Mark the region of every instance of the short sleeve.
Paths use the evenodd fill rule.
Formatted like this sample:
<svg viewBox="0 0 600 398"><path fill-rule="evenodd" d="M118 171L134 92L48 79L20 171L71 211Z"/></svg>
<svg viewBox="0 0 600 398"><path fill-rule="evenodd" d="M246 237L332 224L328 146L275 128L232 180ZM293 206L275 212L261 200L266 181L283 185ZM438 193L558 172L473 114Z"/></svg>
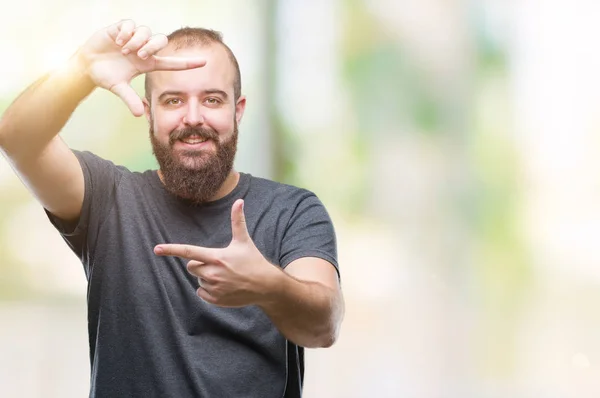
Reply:
<svg viewBox="0 0 600 398"><path fill-rule="evenodd" d="M69 223L55 216L45 209L50 221L77 256L86 264L93 253L100 228L114 204L114 195L120 180L120 169L112 163L90 152L73 151L82 168L85 186L84 201L79 219L75 222Z"/></svg>
<svg viewBox="0 0 600 398"><path fill-rule="evenodd" d="M281 267L284 268L295 260L305 257L316 257L326 260L334 266L339 275L339 267L337 257L337 243L333 224L326 209L319 199L313 194L309 194L304 196L297 205L290 219L283 237L282 242L280 262Z"/></svg>

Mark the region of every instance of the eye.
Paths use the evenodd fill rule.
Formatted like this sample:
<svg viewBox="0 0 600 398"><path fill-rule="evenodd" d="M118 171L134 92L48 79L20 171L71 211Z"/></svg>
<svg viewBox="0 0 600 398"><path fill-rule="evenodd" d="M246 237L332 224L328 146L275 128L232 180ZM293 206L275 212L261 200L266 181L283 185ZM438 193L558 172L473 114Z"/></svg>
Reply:
<svg viewBox="0 0 600 398"><path fill-rule="evenodd" d="M210 97L205 100L209 105L216 105L220 103L221 102L218 98L212 97Z"/></svg>
<svg viewBox="0 0 600 398"><path fill-rule="evenodd" d="M171 99L167 99L165 102L166 105L180 105L182 103L181 99L177 98L169 98Z"/></svg>

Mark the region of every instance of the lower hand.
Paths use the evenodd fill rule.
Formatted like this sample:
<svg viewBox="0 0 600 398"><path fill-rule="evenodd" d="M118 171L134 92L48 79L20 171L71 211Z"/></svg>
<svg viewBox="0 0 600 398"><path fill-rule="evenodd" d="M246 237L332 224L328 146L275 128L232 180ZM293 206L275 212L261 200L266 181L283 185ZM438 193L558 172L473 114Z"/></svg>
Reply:
<svg viewBox="0 0 600 398"><path fill-rule="evenodd" d="M227 307L237 307L258 304L268 296L269 284L281 271L276 267L268 262L256 247L248 233L243 210L243 200L237 200L232 207L231 219L232 223L232 240L229 246L221 249L207 248L192 245L164 244L157 245L154 250L155 254L162 256L177 256L189 260L187 267L188 271L199 279L200 285L197 291L198 296L212 304Z"/></svg>

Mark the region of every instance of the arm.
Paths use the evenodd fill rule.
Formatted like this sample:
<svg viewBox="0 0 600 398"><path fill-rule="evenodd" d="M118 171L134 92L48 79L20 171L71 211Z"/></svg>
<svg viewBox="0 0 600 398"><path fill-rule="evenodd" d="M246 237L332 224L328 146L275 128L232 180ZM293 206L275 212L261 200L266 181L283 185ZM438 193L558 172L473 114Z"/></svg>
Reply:
<svg viewBox="0 0 600 398"><path fill-rule="evenodd" d="M58 134L80 102L92 92L94 86L90 80L84 76L78 63L77 58L73 58L66 67L42 78L22 93L7 110L0 121L0 148L23 182L49 211L62 218L68 220L76 218L80 212L84 193L83 173L76 157L58 136Z"/></svg>
<svg viewBox="0 0 600 398"><path fill-rule="evenodd" d="M330 347L336 340L344 312L344 303L336 270L329 262L318 258L306 257L294 261L287 266L284 273L276 267L270 278L266 279L265 289L267 293L259 305L271 319L283 335L297 345L309 348Z"/></svg>
<svg viewBox="0 0 600 398"><path fill-rule="evenodd" d="M282 334L297 345L310 348L331 346L335 342L344 312L344 305L341 293L336 269L328 261L312 257L301 257L289 263L284 271L269 262L255 246L248 232L243 211L243 200L237 200L232 207L232 241L228 247L220 249L178 244L161 244L154 247L155 254L162 256L176 256L190 260L187 265L188 271L198 278L200 286L197 291L197 295L208 303L225 307L240 307L254 304L262 308Z"/></svg>
<svg viewBox="0 0 600 398"><path fill-rule="evenodd" d="M7 110L0 121L0 149L21 179L47 210L59 218L70 221L79 218L84 198L84 179L82 170L76 157L58 135L78 105L97 87L104 88L119 96L127 104L134 115L141 116L144 110L143 103L129 84L136 75L157 70L181 70L204 66L205 60L155 56L157 52L167 45L167 38L163 35L152 35L148 28L135 26L134 21L122 21L97 32L81 47L65 67L41 79L21 94ZM144 50L149 56L141 58L137 55Z"/></svg>

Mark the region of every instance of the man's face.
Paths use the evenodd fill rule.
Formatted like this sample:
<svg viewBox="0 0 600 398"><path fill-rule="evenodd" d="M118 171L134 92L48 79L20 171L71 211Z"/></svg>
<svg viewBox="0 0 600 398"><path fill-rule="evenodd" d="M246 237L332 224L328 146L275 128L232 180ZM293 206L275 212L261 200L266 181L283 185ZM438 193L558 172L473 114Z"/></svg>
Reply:
<svg viewBox="0 0 600 398"><path fill-rule="evenodd" d="M234 84L235 70L225 49L220 44L202 47L188 48L175 51L168 47L160 52L160 56L199 56L206 59L207 63L204 67L185 71L165 72L152 72L151 77L150 103L146 103L146 115L150 124L150 136L153 149L161 170L163 182L166 188L174 194L197 203L206 202L213 197L232 170L237 144L237 126L241 119L245 108L245 98L241 98L236 102L234 96Z"/></svg>

